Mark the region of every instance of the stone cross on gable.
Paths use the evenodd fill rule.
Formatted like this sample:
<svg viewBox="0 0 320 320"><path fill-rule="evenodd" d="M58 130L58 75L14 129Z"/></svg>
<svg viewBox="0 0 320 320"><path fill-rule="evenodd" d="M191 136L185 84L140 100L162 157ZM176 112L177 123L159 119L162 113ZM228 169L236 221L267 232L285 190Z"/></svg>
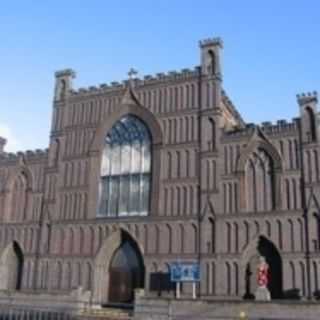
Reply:
<svg viewBox="0 0 320 320"><path fill-rule="evenodd" d="M129 79L130 80L132 80L133 77L138 74L138 71L133 68L131 68L128 73Z"/></svg>

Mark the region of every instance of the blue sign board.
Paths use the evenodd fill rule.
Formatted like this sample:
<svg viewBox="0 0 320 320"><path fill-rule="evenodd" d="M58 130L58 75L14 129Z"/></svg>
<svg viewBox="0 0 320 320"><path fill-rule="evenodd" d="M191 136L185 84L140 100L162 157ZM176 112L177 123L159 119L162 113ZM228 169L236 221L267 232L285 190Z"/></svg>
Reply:
<svg viewBox="0 0 320 320"><path fill-rule="evenodd" d="M170 278L172 282L199 282L200 280L200 269L199 264L190 262L191 263L187 263L175 262L170 264Z"/></svg>

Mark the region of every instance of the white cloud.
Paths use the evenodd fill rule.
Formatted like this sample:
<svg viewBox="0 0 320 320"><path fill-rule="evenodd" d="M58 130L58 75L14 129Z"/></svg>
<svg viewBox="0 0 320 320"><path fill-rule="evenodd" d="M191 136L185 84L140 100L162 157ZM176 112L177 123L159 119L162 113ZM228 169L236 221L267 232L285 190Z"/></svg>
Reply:
<svg viewBox="0 0 320 320"><path fill-rule="evenodd" d="M10 127L4 124L0 123L0 136L6 139L7 141L7 143L5 147L5 151L8 152L16 152L22 150L22 146L20 142L15 136Z"/></svg>

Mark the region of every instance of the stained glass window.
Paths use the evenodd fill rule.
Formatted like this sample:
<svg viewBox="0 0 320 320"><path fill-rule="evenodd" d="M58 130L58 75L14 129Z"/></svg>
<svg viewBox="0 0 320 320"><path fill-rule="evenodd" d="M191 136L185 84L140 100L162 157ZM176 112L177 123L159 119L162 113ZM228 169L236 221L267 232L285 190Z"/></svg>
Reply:
<svg viewBox="0 0 320 320"><path fill-rule="evenodd" d="M116 217L119 216L134 216L138 215L143 216L147 215L149 210L151 171L151 136L149 131L145 124L139 119L132 115L127 115L116 122L106 136L104 149L102 154L101 175L99 193L99 201L98 216Z"/></svg>

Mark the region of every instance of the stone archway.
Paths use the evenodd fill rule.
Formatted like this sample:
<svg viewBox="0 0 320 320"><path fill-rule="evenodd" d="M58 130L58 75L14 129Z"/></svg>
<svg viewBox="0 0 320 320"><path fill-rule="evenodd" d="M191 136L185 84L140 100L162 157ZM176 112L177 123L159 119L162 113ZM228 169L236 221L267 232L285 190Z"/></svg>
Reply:
<svg viewBox="0 0 320 320"><path fill-rule="evenodd" d="M242 257L242 291L244 292L243 299L254 299L254 295L257 287L257 267L259 260L259 256L264 256L266 260L269 265L269 283L268 288L270 292L272 299L281 299L283 294L282 265L282 260L279 251L273 243L267 237L260 235L255 238L248 246L245 250Z"/></svg>
<svg viewBox="0 0 320 320"><path fill-rule="evenodd" d="M101 247L95 259L94 286L92 303L101 305L109 303L132 303L134 290L138 288L144 288L145 269L143 261L143 250L135 239L127 232L121 229L114 232L109 236Z"/></svg>
<svg viewBox="0 0 320 320"><path fill-rule="evenodd" d="M20 247L17 242L11 242L2 252L0 258L0 290L9 290L11 291L20 290L22 285L23 267L24 259L22 251Z"/></svg>
<svg viewBox="0 0 320 320"><path fill-rule="evenodd" d="M269 271L270 277L268 288L271 294L271 299L281 299L283 295L283 289L282 285L283 281L282 276L282 260L279 252L275 245L269 240L261 235L258 245L258 251L260 255L266 257L266 260L269 265Z"/></svg>
<svg viewBox="0 0 320 320"><path fill-rule="evenodd" d="M108 301L112 303L132 303L134 299L134 291L135 289L144 287L144 276L145 272L142 257L134 241L124 232L121 246L116 250L110 262L109 269L109 278Z"/></svg>

